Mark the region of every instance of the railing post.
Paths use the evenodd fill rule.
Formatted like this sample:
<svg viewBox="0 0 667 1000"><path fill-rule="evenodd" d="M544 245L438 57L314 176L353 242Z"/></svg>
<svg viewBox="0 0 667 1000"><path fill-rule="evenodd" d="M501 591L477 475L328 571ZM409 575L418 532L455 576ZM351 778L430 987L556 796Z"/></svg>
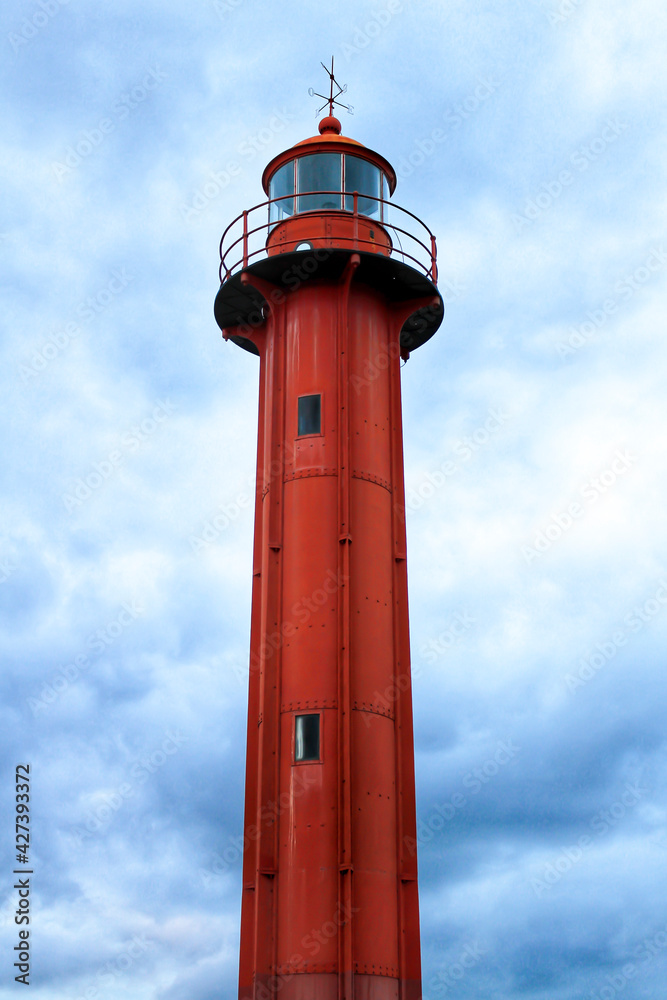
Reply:
<svg viewBox="0 0 667 1000"><path fill-rule="evenodd" d="M358 193L355 189L353 193L353 217L354 221L353 230L353 237L355 248L358 249Z"/></svg>
<svg viewBox="0 0 667 1000"><path fill-rule="evenodd" d="M247 223L248 211L244 209L243 216L243 268L247 267L248 263L248 230Z"/></svg>
<svg viewBox="0 0 667 1000"><path fill-rule="evenodd" d="M438 275L437 268L437 253L435 236L431 235L431 273L432 279L434 284L437 284Z"/></svg>

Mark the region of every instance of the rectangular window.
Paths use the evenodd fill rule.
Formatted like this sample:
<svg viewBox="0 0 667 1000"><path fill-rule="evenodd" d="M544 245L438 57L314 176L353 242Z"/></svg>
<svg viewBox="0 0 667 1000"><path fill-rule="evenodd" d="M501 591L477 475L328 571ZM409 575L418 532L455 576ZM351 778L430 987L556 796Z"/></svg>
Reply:
<svg viewBox="0 0 667 1000"><path fill-rule="evenodd" d="M295 762L320 761L320 714L311 714L295 716Z"/></svg>
<svg viewBox="0 0 667 1000"><path fill-rule="evenodd" d="M321 394L315 394L298 397L298 427L297 436L301 436L321 433Z"/></svg>

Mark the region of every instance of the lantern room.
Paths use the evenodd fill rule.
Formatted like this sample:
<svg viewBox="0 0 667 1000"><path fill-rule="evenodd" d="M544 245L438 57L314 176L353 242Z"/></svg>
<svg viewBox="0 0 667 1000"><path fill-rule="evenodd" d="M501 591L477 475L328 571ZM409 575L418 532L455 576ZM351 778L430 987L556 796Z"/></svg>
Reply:
<svg viewBox="0 0 667 1000"><path fill-rule="evenodd" d="M268 199L244 211L225 229L220 244L220 288L214 312L225 337L254 354L257 349L243 331L263 324L267 306L260 293L242 278L247 269L289 292L305 280L330 280L343 272L351 253L360 254L358 279L382 291L391 301L404 302L431 296L431 303L406 317L399 342L406 353L427 341L440 324L444 309L437 287L436 243L433 233L416 215L389 201L396 187L396 172L383 156L354 139L341 134L341 123L331 114L319 122L319 134L299 142L275 156L263 171L262 184Z"/></svg>
<svg viewBox="0 0 667 1000"><path fill-rule="evenodd" d="M389 255L393 244L384 223L389 221L389 197L396 185L396 178L392 167L383 157L354 140L342 136L340 122L332 115L320 121L319 135L303 141L273 159L264 170L263 185L269 199L269 228L266 246L269 254L322 247L337 248L354 244L356 249Z"/></svg>
<svg viewBox="0 0 667 1000"><path fill-rule="evenodd" d="M270 222L278 222L293 215L316 210L334 210L352 212L354 208L353 194L358 192L358 212L382 222L386 214L388 199L396 187L396 178L392 167L385 159L356 141L340 134L340 123L333 115L321 120L319 127L320 135L300 142L271 161L264 171L263 186L271 202Z"/></svg>

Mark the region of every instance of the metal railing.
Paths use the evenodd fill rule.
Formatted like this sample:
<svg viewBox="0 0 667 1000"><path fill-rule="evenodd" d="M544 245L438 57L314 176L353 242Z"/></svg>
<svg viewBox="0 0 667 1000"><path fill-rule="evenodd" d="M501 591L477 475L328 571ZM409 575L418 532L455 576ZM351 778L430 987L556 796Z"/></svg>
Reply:
<svg viewBox="0 0 667 1000"><path fill-rule="evenodd" d="M396 238L398 245L387 246L388 255L415 266L436 284L437 280L437 253L435 236L416 215L388 200L358 193L337 190L308 192L286 195L264 201L243 212L227 226L220 240L220 280L222 284L235 273L257 259L268 256L267 237L273 229L293 219L314 215L336 213L353 220L353 233L350 237L337 234L331 239L352 249L364 250L367 245L375 254L382 250L382 244L359 235L358 220L372 223ZM353 210L325 208L293 213L277 220L270 218L271 206L283 201L293 201L301 196L333 195L353 199ZM365 200L371 200L378 205L386 206L393 213L399 212L404 225L410 224L419 235L401 226L358 212L359 197ZM302 235L294 240L282 240L271 247L274 252L287 252L308 240ZM262 210L266 211L268 221L254 226L255 219L249 217ZM405 237L410 253L402 247L401 236ZM412 222L403 220L403 215Z"/></svg>

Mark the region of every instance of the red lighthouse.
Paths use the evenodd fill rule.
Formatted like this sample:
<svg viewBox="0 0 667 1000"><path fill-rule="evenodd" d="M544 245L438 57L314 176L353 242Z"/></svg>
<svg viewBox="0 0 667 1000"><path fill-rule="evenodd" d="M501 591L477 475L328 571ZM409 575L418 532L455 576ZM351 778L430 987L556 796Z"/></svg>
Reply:
<svg viewBox="0 0 667 1000"><path fill-rule="evenodd" d="M264 170L263 183L268 200L244 212L226 229L221 242L221 284L214 311L224 337L260 358L260 384L247 753L239 998L243 1000L418 1000L421 994L412 711L410 676L400 380L400 363L436 332L444 313L437 282L435 239L414 215L388 202L397 182L394 170L382 156L343 134L332 113L320 122L319 133L276 156Z"/></svg>

